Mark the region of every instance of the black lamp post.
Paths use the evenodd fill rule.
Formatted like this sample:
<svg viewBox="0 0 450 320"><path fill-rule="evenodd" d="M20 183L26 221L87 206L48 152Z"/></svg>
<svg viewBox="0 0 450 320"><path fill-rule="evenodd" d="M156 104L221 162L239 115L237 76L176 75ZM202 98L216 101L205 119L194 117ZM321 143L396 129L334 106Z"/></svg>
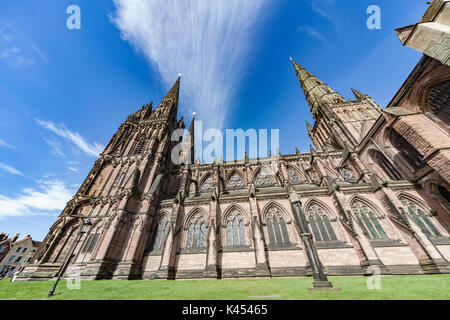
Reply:
<svg viewBox="0 0 450 320"><path fill-rule="evenodd" d="M84 220L80 230L79 235L70 253L67 257L63 265L60 270L58 277L55 283L49 293L47 297L48 298L49 298L53 295L56 288L60 280L64 274L69 264L75 250L82 238L84 234L88 232L89 228L92 224L92 222L88 219Z"/></svg>
<svg viewBox="0 0 450 320"><path fill-rule="evenodd" d="M295 221L305 248L310 265L314 281L313 282L313 288L309 288L309 290L326 291L339 291L339 288L333 288L332 283L328 279L323 270L323 267L320 261L317 250L313 242L313 238L308 225L302 206L301 200L291 185L288 186L289 192L289 198L294 214Z"/></svg>

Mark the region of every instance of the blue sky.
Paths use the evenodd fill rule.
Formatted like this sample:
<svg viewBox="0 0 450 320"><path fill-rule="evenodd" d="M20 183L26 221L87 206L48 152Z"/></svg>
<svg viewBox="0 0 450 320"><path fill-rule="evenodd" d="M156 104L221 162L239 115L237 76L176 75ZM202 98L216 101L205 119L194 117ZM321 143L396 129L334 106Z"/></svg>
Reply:
<svg viewBox="0 0 450 320"><path fill-rule="evenodd" d="M370 95L384 108L420 58L420 54L411 49L402 47L393 29L417 22L426 10L426 0L377 0L265 0L193 1L190 8L176 5L180 0L126 0L58 0L21 0L17 1L2 1L0 5L0 232L30 234L34 239L42 240L58 214L83 181L97 157L126 116L152 100L158 104L179 73L183 73L179 114L190 120L193 111L198 112L198 119L222 128L280 129L280 153L295 153L295 147L307 152L310 143L304 121L314 123L289 59L290 56L347 98L352 99L351 87ZM373 3L381 7L382 30L370 30L366 27L367 7ZM66 26L66 7L74 4L81 8L81 30L69 30Z"/></svg>

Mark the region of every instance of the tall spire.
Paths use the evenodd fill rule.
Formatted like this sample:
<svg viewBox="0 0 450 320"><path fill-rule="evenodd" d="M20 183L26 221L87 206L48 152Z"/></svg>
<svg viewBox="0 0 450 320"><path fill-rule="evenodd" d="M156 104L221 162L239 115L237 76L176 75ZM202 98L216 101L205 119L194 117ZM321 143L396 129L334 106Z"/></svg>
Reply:
<svg viewBox="0 0 450 320"><path fill-rule="evenodd" d="M346 100L339 94L304 68L293 60L294 59L290 58L291 60L303 90L306 98L311 110L315 110L319 106L325 103L336 103L345 102Z"/></svg>
<svg viewBox="0 0 450 320"><path fill-rule="evenodd" d="M173 112L173 116L176 118L177 111L178 105L179 95L180 85L181 75L180 73L177 80L167 94L163 99L157 108L158 110L164 109L164 113L167 115L171 114L173 108L174 110L175 108L175 112Z"/></svg>

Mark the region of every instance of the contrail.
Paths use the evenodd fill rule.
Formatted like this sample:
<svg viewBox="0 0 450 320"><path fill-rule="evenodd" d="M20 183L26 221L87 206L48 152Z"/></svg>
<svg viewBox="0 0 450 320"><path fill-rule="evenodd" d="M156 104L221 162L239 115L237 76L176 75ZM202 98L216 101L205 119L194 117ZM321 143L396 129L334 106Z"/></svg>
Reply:
<svg viewBox="0 0 450 320"><path fill-rule="evenodd" d="M232 104L233 95L242 77L245 73L256 27L255 27L268 0L114 0L116 11L111 19L120 31L123 39L127 41L137 50L143 53L151 65L159 72L164 83L168 85L173 83L179 73L183 74L181 97L183 113L197 112L199 120L204 121L204 127L222 129L226 118L226 114Z"/></svg>

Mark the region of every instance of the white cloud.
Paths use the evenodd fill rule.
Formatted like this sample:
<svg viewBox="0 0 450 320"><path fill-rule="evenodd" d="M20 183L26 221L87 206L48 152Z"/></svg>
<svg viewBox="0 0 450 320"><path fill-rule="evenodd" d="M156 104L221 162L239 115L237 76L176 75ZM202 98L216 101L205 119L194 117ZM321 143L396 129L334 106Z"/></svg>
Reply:
<svg viewBox="0 0 450 320"><path fill-rule="evenodd" d="M336 14L337 14L337 10L336 1L334 0L313 0L311 5L313 11L322 16L326 19L330 21L334 26L335 31L337 32L340 27L340 24L339 19Z"/></svg>
<svg viewBox="0 0 450 320"><path fill-rule="evenodd" d="M331 12L330 8L334 6L335 5L335 1L333 0L313 0L312 3L312 10L326 18L330 19L331 16L329 12Z"/></svg>
<svg viewBox="0 0 450 320"><path fill-rule="evenodd" d="M61 144L57 141L54 140L44 139L48 145L52 147L52 154L58 157L64 157L66 156L63 151L62 153L61 147L62 148Z"/></svg>
<svg viewBox="0 0 450 320"><path fill-rule="evenodd" d="M77 173L79 172L77 168L72 167L68 167L69 170L74 172Z"/></svg>
<svg viewBox="0 0 450 320"><path fill-rule="evenodd" d="M42 127L51 131L61 137L69 141L89 156L98 157L101 152L102 152L104 148L101 144L97 143L90 144L77 132L73 132L66 128L67 127L63 124L58 125L48 121L44 121L36 119L37 124Z"/></svg>
<svg viewBox="0 0 450 320"><path fill-rule="evenodd" d="M297 31L304 32L311 36L316 38L324 42L326 42L326 38L319 32L314 28L309 26L300 26L297 30Z"/></svg>
<svg viewBox="0 0 450 320"><path fill-rule="evenodd" d="M17 34L16 30L9 24L0 22L0 62L3 62L17 69L24 69L33 66L37 60L41 59L45 63L49 64L49 60L32 39L25 35Z"/></svg>
<svg viewBox="0 0 450 320"><path fill-rule="evenodd" d="M1 170L9 174L21 176L23 176L23 174L18 170L10 166L3 163L0 163L0 170Z"/></svg>
<svg viewBox="0 0 450 320"><path fill-rule="evenodd" d="M22 44L12 32L10 26L2 23L0 26L0 60L15 68L19 68L31 66L34 64L34 60L28 53L24 52L20 46L22 46Z"/></svg>
<svg viewBox="0 0 450 320"><path fill-rule="evenodd" d="M5 141L0 138L0 147L5 147L13 149L15 149L15 147L9 144Z"/></svg>
<svg viewBox="0 0 450 320"><path fill-rule="evenodd" d="M223 128L227 110L232 103L233 95L245 71L255 34L255 24L261 16L261 11L268 1L264 0L230 0L222 1L200 0L155 0L151 1L139 0L114 0L116 11L111 20L120 29L123 39L131 43L138 51L142 52L149 62L160 74L164 82L169 85L175 81L179 73L183 74L181 96L188 105L182 107L189 112L196 111L206 127Z"/></svg>
<svg viewBox="0 0 450 320"><path fill-rule="evenodd" d="M27 188L22 190L21 193L13 197L8 197L0 194L0 220L7 217L16 216L39 215L54 215L60 213L75 192L73 190L69 190L63 182L58 180L52 180L48 181L38 181L38 188Z"/></svg>

